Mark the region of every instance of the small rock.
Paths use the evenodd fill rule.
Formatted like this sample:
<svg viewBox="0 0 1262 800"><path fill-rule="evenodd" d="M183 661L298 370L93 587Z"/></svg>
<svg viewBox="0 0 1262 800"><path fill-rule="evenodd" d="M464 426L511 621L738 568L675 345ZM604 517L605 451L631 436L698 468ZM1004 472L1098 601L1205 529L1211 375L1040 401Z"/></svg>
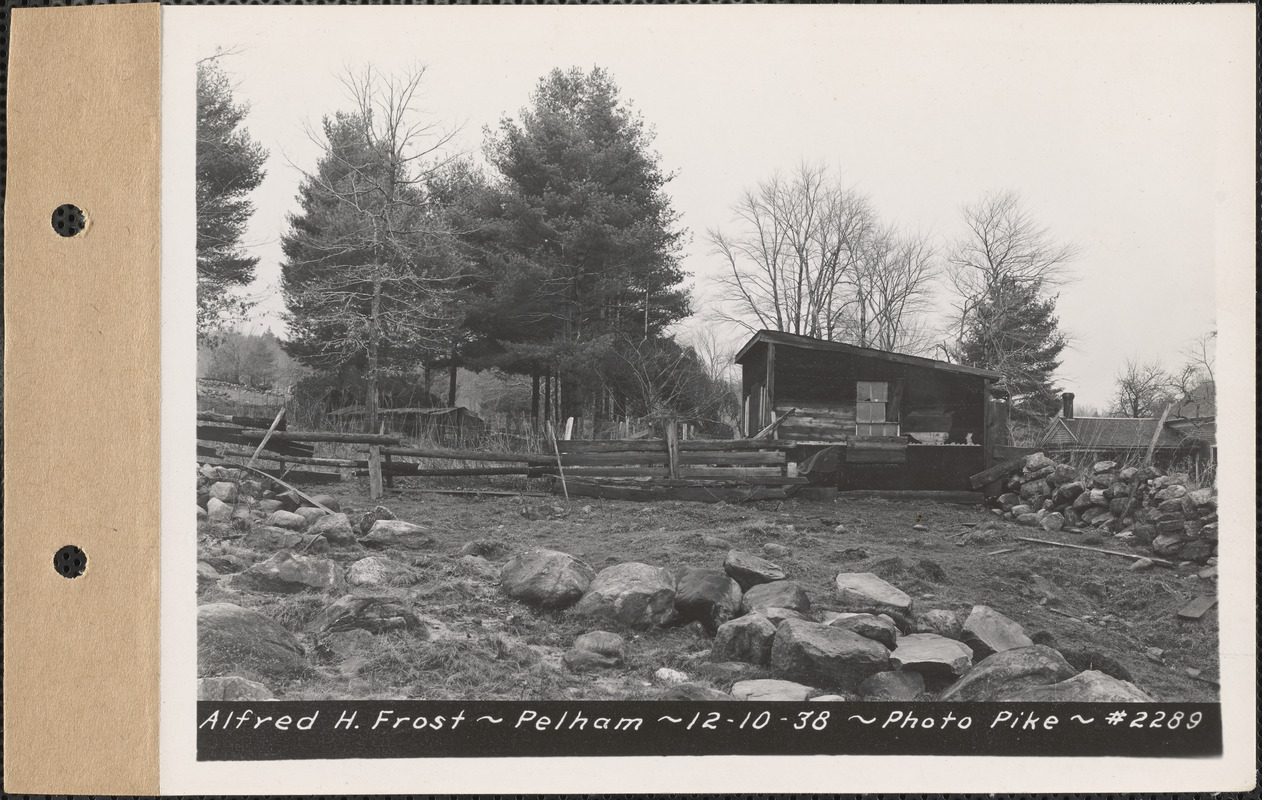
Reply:
<svg viewBox="0 0 1262 800"><path fill-rule="evenodd" d="M609 567L598 573L574 608L576 614L612 620L629 627L638 628L663 625L675 618L675 584L671 575L661 568L635 562L629 562Z"/></svg>
<svg viewBox="0 0 1262 800"><path fill-rule="evenodd" d="M824 694L809 698L811 702L844 702L849 700L846 696L838 694Z"/></svg>
<svg viewBox="0 0 1262 800"><path fill-rule="evenodd" d="M309 526L317 519L324 516L328 516L330 512L317 508L304 506L296 509L294 513L302 517L306 521L306 525Z"/></svg>
<svg viewBox="0 0 1262 800"><path fill-rule="evenodd" d="M1101 474L1110 472L1116 469L1117 462L1105 460L1094 463L1091 469L1094 474Z"/></svg>
<svg viewBox="0 0 1262 800"><path fill-rule="evenodd" d="M307 522L305 518L295 513L281 510L274 512L267 518L266 525L295 531L302 531L306 526Z"/></svg>
<svg viewBox="0 0 1262 800"><path fill-rule="evenodd" d="M238 486L234 483L222 481L213 484L209 487L208 491L211 496L225 503L231 504L236 502L238 495Z"/></svg>
<svg viewBox="0 0 1262 800"><path fill-rule="evenodd" d="M955 612L943 609L934 609L915 614L913 625L915 633L934 633L952 639L959 639L962 633L962 625Z"/></svg>
<svg viewBox="0 0 1262 800"><path fill-rule="evenodd" d="M617 634L606 631L592 631L579 635L573 642L572 649L590 651L612 659L620 665L625 657L626 645L624 638Z"/></svg>
<svg viewBox="0 0 1262 800"><path fill-rule="evenodd" d="M901 613L908 613L912 604L911 598L905 593L872 573L839 573L835 579L836 598L838 602L848 609L858 611L891 610Z"/></svg>
<svg viewBox="0 0 1262 800"><path fill-rule="evenodd" d="M497 581L500 574L500 568L496 566L481 556L467 555L461 557L457 562L464 571L477 577L487 580Z"/></svg>
<svg viewBox="0 0 1262 800"><path fill-rule="evenodd" d="M771 606L759 608L756 613L764 615L777 629L785 620L794 619L814 622L814 620L799 611L793 609Z"/></svg>
<svg viewBox="0 0 1262 800"><path fill-rule="evenodd" d="M771 669L789 679L810 681L818 685L852 690L871 674L890 669L889 651L884 645L849 631L817 623L790 620L777 627L771 654Z"/></svg>
<svg viewBox="0 0 1262 800"><path fill-rule="evenodd" d="M786 576L784 569L776 564L743 551L735 550L729 550L724 562L724 571L738 583L743 591L747 592L756 585L783 580Z"/></svg>
<svg viewBox="0 0 1262 800"><path fill-rule="evenodd" d="M566 668L572 672L578 673L601 669L613 669L621 666L622 662L620 658L614 658L589 650L572 649L563 654L562 662Z"/></svg>
<svg viewBox="0 0 1262 800"><path fill-rule="evenodd" d="M209 585L215 584L221 576L217 570L210 564L205 561L197 561L197 584L199 588Z"/></svg>
<svg viewBox="0 0 1262 800"><path fill-rule="evenodd" d="M922 524L916 524L912 526L912 530L919 531L927 531L928 527Z"/></svg>
<svg viewBox="0 0 1262 800"><path fill-rule="evenodd" d="M961 642L934 634L911 634L900 638L890 658L890 662L897 670L913 670L925 675L939 675L960 676L969 670L973 663L973 653Z"/></svg>
<svg viewBox="0 0 1262 800"><path fill-rule="evenodd" d="M372 556L358 560L351 564L347 573L347 582L350 586L363 587L381 587L408 583L414 576L409 568L383 557Z"/></svg>
<svg viewBox="0 0 1262 800"><path fill-rule="evenodd" d="M356 545L358 540L346 514L339 513L329 514L322 512L310 524L307 532L314 536L322 536L332 545L340 547Z"/></svg>
<svg viewBox="0 0 1262 800"><path fill-rule="evenodd" d="M396 519L395 515L387 508L383 506L377 506L371 511L364 514L360 519L357 528L361 536L367 535L376 522L383 520L392 520Z"/></svg>
<svg viewBox="0 0 1262 800"><path fill-rule="evenodd" d="M207 511L200 506L196 506L196 518L199 522L207 519L208 515Z"/></svg>
<svg viewBox="0 0 1262 800"><path fill-rule="evenodd" d="M733 618L740 612L742 593L738 583L720 570L680 567L674 571L675 585L675 608L682 619L700 621L711 634L724 623Z"/></svg>
<svg viewBox="0 0 1262 800"><path fill-rule="evenodd" d="M335 562L325 559L296 555L288 551L280 551L267 560L255 564L230 578L227 585L235 589L290 594L310 589L325 590L342 585L343 581L340 570Z"/></svg>
<svg viewBox="0 0 1262 800"><path fill-rule="evenodd" d="M734 701L737 699L732 696L714 689L695 683L682 683L672 686L662 692L655 698L660 701Z"/></svg>
<svg viewBox="0 0 1262 800"><path fill-rule="evenodd" d="M762 547L763 552L772 557L784 557L790 555L791 551L788 547L777 543L770 542L764 544Z"/></svg>
<svg viewBox="0 0 1262 800"><path fill-rule="evenodd" d="M582 598L596 574L591 567L568 554L553 550L537 549L517 555L503 567L500 574L501 589L509 596L522 602L548 609L559 609L570 605Z"/></svg>
<svg viewBox="0 0 1262 800"><path fill-rule="evenodd" d="M676 685L685 683L689 680L689 676L685 672L665 667L657 669L654 675L655 679L660 682L667 685Z"/></svg>
<svg viewBox="0 0 1262 800"><path fill-rule="evenodd" d="M776 627L764 615L754 613L726 622L717 629L711 650L711 660L718 662L737 661L760 665L768 665Z"/></svg>
<svg viewBox="0 0 1262 800"><path fill-rule="evenodd" d="M1033 644L1020 625L989 607L975 604L963 626L961 640L973 650L976 660L980 661L995 653L1027 646Z"/></svg>
<svg viewBox="0 0 1262 800"><path fill-rule="evenodd" d="M236 676L203 678L197 680L197 693L199 701L221 701L230 702L253 701L266 701L275 699L273 693L263 684Z"/></svg>
<svg viewBox="0 0 1262 800"><path fill-rule="evenodd" d="M783 580L755 585L744 593L741 603L741 611L745 614L761 611L768 608L786 608L805 614L810 613L811 605L808 594L795 582Z"/></svg>
<svg viewBox="0 0 1262 800"><path fill-rule="evenodd" d="M227 522L231 517L233 510L232 506L216 498L212 497L207 502L207 519L211 522Z"/></svg>
<svg viewBox="0 0 1262 800"><path fill-rule="evenodd" d="M374 596L363 596L347 595L330 604L312 619L305 628L311 633L334 633L360 629L376 634L394 630L410 630L428 639L428 630L404 600L384 595Z"/></svg>
<svg viewBox="0 0 1262 800"><path fill-rule="evenodd" d="M843 524L839 524L832 530L836 534L844 534L848 533L847 527Z"/></svg>
<svg viewBox="0 0 1262 800"><path fill-rule="evenodd" d="M886 618L881 618L865 613L844 613L835 615L825 623L831 627L851 631L865 637L879 642L892 650L897 646L898 632L894 624Z"/></svg>
<svg viewBox="0 0 1262 800"><path fill-rule="evenodd" d="M411 549L427 547L434 544L434 538L423 526L400 520L379 520L374 522L368 533L359 540L360 544L372 549L398 548Z"/></svg>
<svg viewBox="0 0 1262 800"><path fill-rule="evenodd" d="M882 702L910 702L916 700L925 690L924 677L917 671L890 671L873 674L858 686L857 692L863 700Z"/></svg>
<svg viewBox="0 0 1262 800"><path fill-rule="evenodd" d="M1051 532L1060 531L1065 525L1065 519L1063 515L1058 512L1048 513L1040 522L1039 525L1043 530Z"/></svg>
<svg viewBox="0 0 1262 800"><path fill-rule="evenodd" d="M732 694L737 700L757 702L777 702L781 701L794 702L804 701L818 690L808 686L786 680L770 679L758 679L737 682L732 688Z"/></svg>
<svg viewBox="0 0 1262 800"><path fill-rule="evenodd" d="M701 542L703 546L718 549L731 549L732 545L730 541L722 537L705 534L701 534Z"/></svg>

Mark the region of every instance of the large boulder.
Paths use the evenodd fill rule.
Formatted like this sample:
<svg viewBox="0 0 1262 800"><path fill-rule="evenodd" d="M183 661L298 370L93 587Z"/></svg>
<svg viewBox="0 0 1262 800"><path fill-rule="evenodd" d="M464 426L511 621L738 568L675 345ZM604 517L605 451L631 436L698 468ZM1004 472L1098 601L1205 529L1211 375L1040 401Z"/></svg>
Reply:
<svg viewBox="0 0 1262 800"><path fill-rule="evenodd" d="M336 563L327 559L296 555L288 551L281 551L264 561L259 562L230 578L227 584L234 589L286 594L312 589L323 590L335 588L343 583L341 572Z"/></svg>
<svg viewBox="0 0 1262 800"><path fill-rule="evenodd" d="M596 575L573 610L578 614L609 620L628 627L639 628L664 625L674 618L676 593L673 579L664 569L637 562L629 562L608 567Z"/></svg>
<svg viewBox="0 0 1262 800"><path fill-rule="evenodd" d="M307 532L313 536L317 535L322 536L332 545L340 547L356 545L358 540L347 515L340 513L318 515L310 524Z"/></svg>
<svg viewBox="0 0 1262 800"><path fill-rule="evenodd" d="M743 593L738 583L721 570L682 567L674 571L676 593L675 608L681 618L687 621L698 620L712 634L723 624L739 614Z"/></svg>
<svg viewBox="0 0 1262 800"><path fill-rule="evenodd" d="M1040 479L1021 484L1019 491L1019 495L1023 500L1030 501L1045 497L1051 494L1052 490L1049 484L1044 479Z"/></svg>
<svg viewBox="0 0 1262 800"><path fill-rule="evenodd" d="M1032 645L998 653L981 661L958 681L946 689L938 698L942 701L965 701L986 702L1001 701L1029 687L1057 683L1073 677L1077 672L1058 651L1042 645Z"/></svg>
<svg viewBox="0 0 1262 800"><path fill-rule="evenodd" d="M1080 482L1076 481L1072 481L1067 483L1063 483L1057 486L1052 497L1054 507L1058 507L1071 504L1075 501L1086 491L1086 487Z"/></svg>
<svg viewBox="0 0 1262 800"><path fill-rule="evenodd" d="M1156 701L1133 684L1108 675L1102 671L1088 670L1058 683L1029 687L1005 696L1003 700L1021 702L1055 702L1059 703L1082 702L1154 702Z"/></svg>
<svg viewBox="0 0 1262 800"><path fill-rule="evenodd" d="M583 596L596 575L590 566L568 554L554 550L536 549L519 554L505 564L500 573L501 589L509 596L522 602L547 609L559 609L573 604Z"/></svg>
<svg viewBox="0 0 1262 800"><path fill-rule="evenodd" d="M745 614L759 612L765 609L776 608L790 609L805 614L810 612L811 606L809 595L794 581L782 580L755 585L743 594L740 611Z"/></svg>
<svg viewBox="0 0 1262 800"><path fill-rule="evenodd" d="M382 595L370 595L364 596L346 595L325 608L308 623L307 630L316 633L334 633L360 629L375 633L393 630L411 630L424 634L423 638L428 638L428 632L407 602L399 598Z"/></svg>
<svg viewBox="0 0 1262 800"><path fill-rule="evenodd" d="M776 627L763 615L755 613L734 619L719 626L712 644L710 658L715 661L722 662L738 661L761 665L769 664L772 645L776 632Z"/></svg>
<svg viewBox="0 0 1262 800"><path fill-rule="evenodd" d="M1033 642L1019 624L987 606L975 604L963 626L961 640L973 650L976 660L980 660L995 653L1031 645Z"/></svg>
<svg viewBox="0 0 1262 800"><path fill-rule="evenodd" d="M1058 488L1076 481L1078 476L1078 471L1070 465L1064 464L1058 464L1053 469L1046 479L1051 486Z"/></svg>
<svg viewBox="0 0 1262 800"><path fill-rule="evenodd" d="M812 682L814 685L852 690L870 675L890 668L889 651L884 645L849 631L817 623L789 620L778 627L773 643L770 666L777 673L789 679Z"/></svg>
<svg viewBox="0 0 1262 800"><path fill-rule="evenodd" d="M198 608L198 676L217 676L233 674L248 678L293 676L308 668L303 649L294 635L273 620L257 612L229 603L204 604Z"/></svg>
<svg viewBox="0 0 1262 800"><path fill-rule="evenodd" d="M895 648L898 640L898 631L895 625L887 618L878 617L867 613L842 613L832 617L825 623L832 627L850 631L865 637L879 642L891 650Z"/></svg>
<svg viewBox="0 0 1262 800"><path fill-rule="evenodd" d="M916 700L925 690L924 676L914 671L887 671L874 674L861 683L856 691L862 699L870 701L895 702L910 702Z"/></svg>
<svg viewBox="0 0 1262 800"><path fill-rule="evenodd" d="M890 662L897 670L911 670L928 676L962 676L973 666L972 651L961 642L931 633L903 635L890 657Z"/></svg>
<svg viewBox="0 0 1262 800"><path fill-rule="evenodd" d="M197 693L199 701L263 701L275 699L273 693L262 683L235 676L199 678L197 682Z"/></svg>
<svg viewBox="0 0 1262 800"><path fill-rule="evenodd" d="M375 549L397 548L410 549L429 547L435 542L434 538L423 526L400 520L376 520L366 535L358 541L364 546Z"/></svg>
<svg viewBox="0 0 1262 800"><path fill-rule="evenodd" d="M747 591L754 586L761 584L784 580L786 576L784 569L775 563L743 551L733 549L728 552L724 562L724 571L738 583L742 591Z"/></svg>
<svg viewBox="0 0 1262 800"><path fill-rule="evenodd" d="M872 573L840 573L835 578L836 599L846 609L852 611L877 612L890 610L903 614L908 613L912 605L912 599L905 593Z"/></svg>
<svg viewBox="0 0 1262 800"><path fill-rule="evenodd" d="M785 680L771 679L756 679L736 682L732 688L732 694L737 700L759 702L804 702L816 689L812 687Z"/></svg>
<svg viewBox="0 0 1262 800"><path fill-rule="evenodd" d="M1050 468L1054 469L1056 465L1053 460L1041 452L1036 452L1025 457L1023 464L1023 472L1027 475Z"/></svg>
<svg viewBox="0 0 1262 800"><path fill-rule="evenodd" d="M794 609L773 606L759 607L755 613L766 617L770 621L773 626L777 627L786 620L792 619L815 622L816 620L805 614Z"/></svg>

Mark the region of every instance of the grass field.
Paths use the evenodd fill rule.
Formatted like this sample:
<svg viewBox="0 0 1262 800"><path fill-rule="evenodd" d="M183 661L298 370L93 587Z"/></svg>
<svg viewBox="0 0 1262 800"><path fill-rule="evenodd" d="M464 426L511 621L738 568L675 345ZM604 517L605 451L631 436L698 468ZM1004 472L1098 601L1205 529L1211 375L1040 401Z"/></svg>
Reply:
<svg viewBox="0 0 1262 800"><path fill-rule="evenodd" d="M660 666L684 671L693 681L726 691L735 680L771 676L763 669L708 662L709 637L696 626L623 633L629 644L625 667L576 675L561 667L561 656L581 632L611 628L565 612L540 612L506 598L497 587L498 567L516 552L537 546L566 551L599 569L625 561L639 561L668 568L680 565L721 568L728 546L770 557L807 590L815 611L829 609L837 572L873 572L909 593L918 607L967 611L975 604L985 604L1023 625L1028 635L1047 631L1061 650L1100 653L1124 665L1140 688L1159 700L1216 700L1218 669L1218 608L1194 623L1177 620L1174 614L1193 597L1215 593L1216 579L1197 577L1197 566L1131 572L1126 558L1015 542L1031 530L1011 525L980 532L966 526L994 519L985 509L942 504L865 500L717 505L676 502L650 504L537 497L474 498L398 491L381 501L399 518L426 526L434 542L412 549L336 551L327 555L344 567L367 555L383 555L404 568L387 591L410 600L429 633L343 634L321 638L302 632L304 625L342 592L277 595L235 591L215 584L199 590L199 602L231 602L260 610L299 635L314 666L307 674L271 689L283 699L407 698L419 699L648 699L662 688L653 677ZM345 483L331 489L353 521L372 507L363 484ZM251 551L230 540L203 539L201 553L232 553L251 563L272 554ZM1084 536L1040 532L1042 538L1084 544ZM471 541L487 560L460 554ZM767 543L787 548L787 555L767 555ZM1130 550L1109 540L1107 549Z"/></svg>

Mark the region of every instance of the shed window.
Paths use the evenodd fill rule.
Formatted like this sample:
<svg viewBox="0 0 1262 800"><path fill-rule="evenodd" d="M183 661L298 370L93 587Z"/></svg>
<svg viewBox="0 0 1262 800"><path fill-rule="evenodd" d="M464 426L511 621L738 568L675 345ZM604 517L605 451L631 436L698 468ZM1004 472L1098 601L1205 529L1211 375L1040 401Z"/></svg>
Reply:
<svg viewBox="0 0 1262 800"><path fill-rule="evenodd" d="M856 423L883 423L887 421L888 384L884 382L859 381L856 385Z"/></svg>

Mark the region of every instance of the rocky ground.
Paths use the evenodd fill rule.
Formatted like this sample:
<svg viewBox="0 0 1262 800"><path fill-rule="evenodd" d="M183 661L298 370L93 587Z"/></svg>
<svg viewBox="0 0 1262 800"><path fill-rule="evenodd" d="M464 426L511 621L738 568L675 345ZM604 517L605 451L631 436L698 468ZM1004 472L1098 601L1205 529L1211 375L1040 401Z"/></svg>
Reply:
<svg viewBox="0 0 1262 800"><path fill-rule="evenodd" d="M199 472L199 692L205 699L333 699L366 698L457 699L1007 699L1216 700L1217 608L1193 623L1174 616L1193 597L1215 594L1215 571L1189 561L1135 572L1127 558L1019 543L1029 529L983 508L875 500L717 505L574 500L533 497L476 498L397 492L375 507L362 485L346 484L316 499L335 513L268 490L234 470L204 466ZM1145 544L1110 537L1107 549L1151 553ZM1082 544L1083 534L1039 530L1040 538Z"/></svg>

